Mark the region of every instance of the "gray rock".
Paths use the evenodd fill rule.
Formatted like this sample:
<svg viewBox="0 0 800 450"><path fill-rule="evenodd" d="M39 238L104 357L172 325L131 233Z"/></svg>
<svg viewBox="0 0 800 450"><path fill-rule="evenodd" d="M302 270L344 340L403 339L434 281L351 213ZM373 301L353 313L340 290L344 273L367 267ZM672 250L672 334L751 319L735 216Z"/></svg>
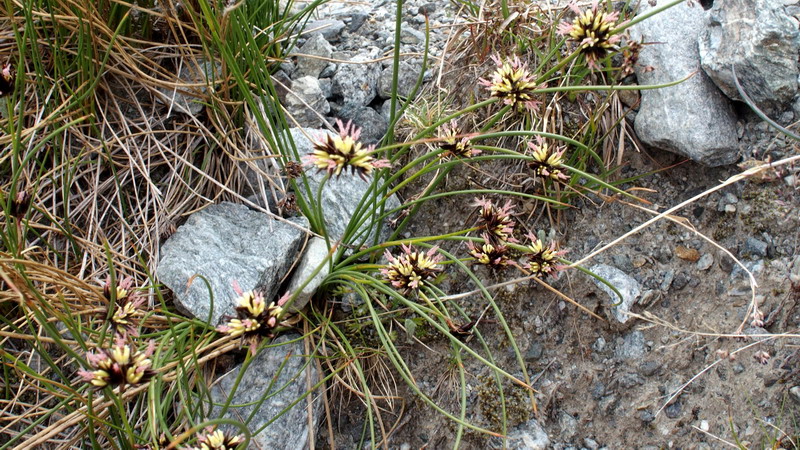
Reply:
<svg viewBox="0 0 800 450"><path fill-rule="evenodd" d="M543 345L539 342L533 342L530 346L528 350L525 355L525 360L528 362L533 362L539 360L543 355L544 350Z"/></svg>
<svg viewBox="0 0 800 450"><path fill-rule="evenodd" d="M507 445L505 448L512 450L544 450L548 448L550 444L550 440L546 432L537 420L533 419L516 427L508 434Z"/></svg>
<svg viewBox="0 0 800 450"><path fill-rule="evenodd" d="M592 344L592 348L597 352L601 352L605 351L607 343L605 339L601 336L602 337L598 337L596 341Z"/></svg>
<svg viewBox="0 0 800 450"><path fill-rule="evenodd" d="M291 305L289 310L293 312L302 309L311 299L313 295L329 273L330 266L328 261L324 264L316 275L308 281L313 273L323 262L328 255L328 248L325 240L317 237L311 238L306 246L305 251L301 260L295 269L288 290L294 294L304 283L308 282L304 287Z"/></svg>
<svg viewBox="0 0 800 450"><path fill-rule="evenodd" d="M736 119L730 102L699 67L699 54L697 48L697 38L705 23L705 11L699 7L690 7L683 2L634 26L631 33L634 39L657 43L645 46L640 55L635 71L641 85L654 85L679 80L694 72L698 72L690 79L676 86L653 90L641 90L642 100L635 124L635 130L639 138L648 145L682 155L708 166L719 166L733 163L738 159L737 148ZM644 1L641 8L642 12L652 8Z"/></svg>
<svg viewBox="0 0 800 450"><path fill-rule="evenodd" d="M639 365L639 372L644 376L649 377L654 375L658 372L661 367L660 363L656 361L646 361Z"/></svg>
<svg viewBox="0 0 800 450"><path fill-rule="evenodd" d="M253 432L267 425L262 431L253 436L250 442L250 448L275 448L297 450L302 450L308 447L308 432L307 399L303 398L284 414L268 425L266 424L300 398L307 390L307 377L311 377L313 386L320 378L314 362L303 367L308 361L306 357L302 339L292 343L285 343L290 340L299 339L299 335L284 335L276 339L272 344L286 344L262 349L254 358L243 374L236 392L231 392L241 369L240 365L224 376L211 389L211 397L214 405L208 417L215 417L219 414L220 404L225 404L229 397L233 397L230 405L248 405L239 407L231 406L222 417L240 421L246 419L255 411L247 429ZM322 416L323 409L316 398L313 410L312 425L315 430ZM257 404L265 397L267 397L256 412ZM231 432L238 433L237 428L230 427Z"/></svg>
<svg viewBox="0 0 800 450"><path fill-rule="evenodd" d="M297 226L274 220L264 214L249 210L246 206L226 203L210 206L192 215L162 246L157 271L158 278L174 292L176 307L189 316L207 321L211 310L211 298L205 282L199 277L192 279L196 274L204 277L209 283L214 302L210 325L216 326L223 315L233 315L236 296L231 284L235 279L244 291L257 288L264 292L270 301L277 293L278 284L291 265L302 242L304 233L301 229L308 226L305 218L296 218L287 220Z"/></svg>
<svg viewBox="0 0 800 450"><path fill-rule="evenodd" d="M791 388L790 387L789 392L790 396L794 402L800 404L800 386L795 386Z"/></svg>
<svg viewBox="0 0 800 450"><path fill-rule="evenodd" d="M406 61L401 61L398 68L398 79L397 92L400 97L408 97L415 86L420 74L421 67L410 63ZM382 70L379 80L378 87L378 95L382 98L387 99L391 97L392 87L393 67L389 66Z"/></svg>
<svg viewBox="0 0 800 450"><path fill-rule="evenodd" d="M299 123L305 126L312 127L320 127L323 123L323 119L319 116L327 114L330 110L330 106L316 78L309 76L305 76L292 81L291 90L286 96L284 102L284 107L288 113Z"/></svg>
<svg viewBox="0 0 800 450"><path fill-rule="evenodd" d="M425 41L425 33L412 28L406 24L401 31L401 43L406 44L417 44Z"/></svg>
<svg viewBox="0 0 800 450"><path fill-rule="evenodd" d="M611 284L617 289L622 296L621 298L607 286L598 280L593 278L595 285L606 293L609 297L609 305L616 305L611 307L611 311L615 318L621 323L626 323L629 318L628 314L631 307L639 296L641 291L639 284L636 280L615 267L601 264L590 267L591 271Z"/></svg>
<svg viewBox="0 0 800 450"><path fill-rule="evenodd" d="M321 203L324 212L323 216L327 232L332 241L338 241L343 235L359 203L369 188L369 183L350 173L329 179L322 191ZM290 131L299 154L303 155L310 154L313 150L312 144L299 128L292 128ZM367 240L369 243L375 235L372 231L367 239L367 232L370 228L369 222L377 217L378 209L366 214L366 222L358 229L361 236L357 241ZM324 177L324 173L308 169L307 174L311 191L316 193L320 182ZM384 202L386 211L399 207L400 203L396 196L392 196ZM327 132L323 130L308 129L304 132L313 137ZM387 238L389 233L388 227L383 225L381 239Z"/></svg>
<svg viewBox="0 0 800 450"><path fill-rule="evenodd" d="M789 106L798 89L798 49L800 45L800 32L796 21L787 14L782 0L719 0L714 2L709 15L707 28L702 32L698 41L699 51L703 69L720 89L731 99L742 100L735 85L731 66L735 67L737 77L744 90L757 106L769 113L779 113Z"/></svg>
<svg viewBox="0 0 800 450"><path fill-rule="evenodd" d="M378 80L380 76L380 64L376 62L364 63L375 59L380 56L380 51L374 47L369 53L362 53L350 58L351 64L342 64L332 79L332 95L342 97L343 108L367 106L376 96ZM344 57L339 59L348 59Z"/></svg>
<svg viewBox="0 0 800 450"><path fill-rule="evenodd" d="M362 142L366 145L376 144L383 139L388 129L388 123L385 117L370 107L359 107L351 109L345 109L339 112L339 116L345 121L350 120L358 127L362 129L361 136Z"/></svg>
<svg viewBox="0 0 800 450"><path fill-rule="evenodd" d="M676 419L681 416L682 410L682 406L681 402L675 402L665 407L665 413L668 418L672 419Z"/></svg>
<svg viewBox="0 0 800 450"><path fill-rule="evenodd" d="M594 440L590 438L584 438L584 445L587 449L592 450L596 450L599 448L599 444Z"/></svg>
<svg viewBox="0 0 800 450"><path fill-rule="evenodd" d="M297 71L300 76L309 76L317 78L330 62L320 58L331 58L333 52L333 48L321 34L315 34L306 41L298 52L308 56L297 56Z"/></svg>
<svg viewBox="0 0 800 450"><path fill-rule="evenodd" d="M640 330L636 330L629 333L622 338L618 338L619 342L615 351L615 357L620 360L632 360L640 358L646 354L645 339L643 334Z"/></svg>
<svg viewBox="0 0 800 450"><path fill-rule="evenodd" d="M156 97L158 101L168 106L174 111L194 116L200 113L204 108L208 94L208 86L213 85L222 74L222 67L220 63L215 61L207 61L201 58L193 62L184 63L180 68L175 82L181 84L202 85L188 87L182 86L175 89L157 88L164 97Z"/></svg>
<svg viewBox="0 0 800 450"><path fill-rule="evenodd" d="M578 423L576 418L566 412L562 411L559 415L558 420L559 426L561 430L561 434L560 438L564 439L568 441L572 439L577 433L577 429Z"/></svg>
<svg viewBox="0 0 800 450"><path fill-rule="evenodd" d="M713 256L709 253L704 253L701 257L696 264L696 268L701 271L708 270L713 264L714 260Z"/></svg>
<svg viewBox="0 0 800 450"><path fill-rule="evenodd" d="M316 34L321 34L328 42L335 42L340 39L342 31L345 27L345 23L343 21L334 19L327 19L325 20L320 20L310 21L307 23L305 28L306 36L312 36Z"/></svg>
<svg viewBox="0 0 800 450"><path fill-rule="evenodd" d="M743 256L763 257L767 256L768 249L768 245L767 243L753 237L748 237L741 252Z"/></svg>

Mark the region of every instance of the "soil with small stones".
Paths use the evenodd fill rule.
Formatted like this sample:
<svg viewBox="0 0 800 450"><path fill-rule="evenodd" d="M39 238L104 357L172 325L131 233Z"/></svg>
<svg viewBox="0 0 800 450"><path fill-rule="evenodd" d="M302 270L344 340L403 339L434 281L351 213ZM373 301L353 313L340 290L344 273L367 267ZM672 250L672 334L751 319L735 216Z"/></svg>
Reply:
<svg viewBox="0 0 800 450"><path fill-rule="evenodd" d="M738 440L750 449L771 446L776 442L790 449L800 433L800 400L789 393L791 388L800 384L799 286L792 286L788 277L792 262L800 258L800 192L797 185L786 185L794 168L783 168L763 180L745 180L704 197L639 232L582 264L586 267L601 263L616 267L637 280L642 294L631 310L636 316L621 325L609 311L610 298L587 276L575 270L564 271L551 285L604 319L600 321L532 281L492 291L522 355L536 394L538 412L534 415L524 391L505 382L509 430L535 417L549 435L551 448L724 448ZM660 212L709 189L742 170L735 166L709 169L662 152L628 153L621 178L659 171L624 186L652 204L644 206L617 196L605 202L591 194L573 203L576 207L552 216L526 213L526 206L517 204L519 226L531 229L553 229L571 261L579 260L654 216L634 205ZM455 414L459 409L458 373L452 367L452 353L445 341L432 339L423 344L406 344L402 350L421 390ZM454 444L456 425L421 402L399 382L405 410L390 440L391 447L407 444L412 448L446 448ZM490 368L464 355L468 391L467 420L499 432L499 397ZM463 228L474 216L471 197L434 200L422 211L408 235L433 235ZM489 313L477 327L499 365L516 376L523 377L509 341L496 317ZM491 183L491 174L464 169L450 173L446 188L453 190ZM763 326L755 327L749 314L752 297L748 278L735 261L707 239L730 251L755 276L757 301L764 314ZM742 141L774 149L778 156L797 152L797 145L781 140L776 149L774 135L760 128ZM449 293L468 292L476 287L459 275L443 279L438 287ZM503 445L480 433L466 432L462 449ZM520 272L492 273L476 269L486 285L520 276ZM462 300L462 306L476 318L487 304L477 295ZM339 429L361 430L357 407ZM359 435L338 434L339 444L358 443ZM466 256L466 246L445 244L446 250ZM474 338L470 347L481 350Z"/></svg>

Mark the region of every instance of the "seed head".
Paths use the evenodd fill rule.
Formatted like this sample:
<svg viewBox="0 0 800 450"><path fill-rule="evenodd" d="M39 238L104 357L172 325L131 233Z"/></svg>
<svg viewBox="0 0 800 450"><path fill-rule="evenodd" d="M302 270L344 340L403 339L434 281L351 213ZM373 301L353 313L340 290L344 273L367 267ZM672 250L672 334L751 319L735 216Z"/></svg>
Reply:
<svg viewBox="0 0 800 450"><path fill-rule="evenodd" d="M326 171L332 176L340 176L343 170L349 170L353 173L358 173L364 180L375 168L389 167L389 162L385 160L377 160L370 154L374 149L374 145L365 148L359 140L361 130L355 127L350 120L345 126L338 118L336 122L339 129L339 134L334 136L327 133L320 137L318 141L313 144L314 152L303 158L306 165L316 166L321 171Z"/></svg>
<svg viewBox="0 0 800 450"><path fill-rule="evenodd" d="M242 336L243 343L248 343L253 353L263 337L272 337L274 330L279 324L278 320L283 312L282 306L289 297L289 292L276 302L271 302L268 306L262 293L257 291L242 292L235 283L235 289L239 295L235 309L238 317L230 319L225 325L218 326L217 331L236 337Z"/></svg>
<svg viewBox="0 0 800 450"><path fill-rule="evenodd" d="M212 426L210 426L197 434L197 442L200 446L184 449L187 450L234 450L244 442L244 435L230 436L220 430Z"/></svg>
<svg viewBox="0 0 800 450"><path fill-rule="evenodd" d="M484 243L480 246L472 242L468 242L469 254L476 259L475 263L488 266L492 268L497 269L506 267L510 264L515 264L509 258L509 248L504 245L495 245L491 243L489 237L484 234Z"/></svg>
<svg viewBox="0 0 800 450"><path fill-rule="evenodd" d="M138 292L132 290L133 280L131 277L124 277L119 280L115 287L112 287L110 277L108 277L103 287L104 295L109 302L109 308L113 308L113 312L109 320L109 324L114 332L123 336L138 336L138 327L142 313L142 306L145 300ZM115 292L114 298L112 300L112 292Z"/></svg>

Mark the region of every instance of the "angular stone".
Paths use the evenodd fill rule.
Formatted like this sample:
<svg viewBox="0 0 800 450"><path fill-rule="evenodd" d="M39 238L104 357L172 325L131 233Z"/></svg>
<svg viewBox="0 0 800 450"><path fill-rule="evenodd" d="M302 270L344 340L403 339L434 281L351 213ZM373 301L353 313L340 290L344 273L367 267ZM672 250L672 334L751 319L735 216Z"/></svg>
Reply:
<svg viewBox="0 0 800 450"><path fill-rule="evenodd" d="M385 135L388 129L388 121L382 114L369 107L352 108L344 109L339 112L339 116L345 121L351 120L355 126L361 128L361 140L366 145L377 144Z"/></svg>
<svg viewBox="0 0 800 450"><path fill-rule="evenodd" d="M402 97L408 97L415 86L420 74L420 65L413 65L406 61L401 61L398 68L398 79L397 94ZM378 85L378 95L382 98L391 98L392 88L393 68L391 65L382 71Z"/></svg>
<svg viewBox="0 0 800 450"><path fill-rule="evenodd" d="M380 56L380 51L374 47L370 52L358 54L349 59L351 63L342 63L332 79L332 94L342 99L343 108L367 106L375 97L377 93L377 85L380 74L380 64L376 62L367 62L375 59Z"/></svg>
<svg viewBox="0 0 800 450"><path fill-rule="evenodd" d="M349 173L329 179L322 190L321 202L326 230L332 241L338 241L343 235L350 222L357 207L368 190L370 185L368 181L364 181L358 175L353 175ZM292 128L290 130L299 155L306 155L313 152L313 147L311 142L299 128ZM370 227L369 222L378 216L377 206L365 215L366 222L359 227L359 236L358 243L364 240L371 243L375 233L370 233L367 240L367 232ZM325 172L319 172L315 169L308 169L306 172L311 192L317 193L319 184L325 176ZM385 212L401 206L399 200L393 195L385 201ZM314 138L328 132L323 130L306 129L305 133ZM390 233L385 223L382 228L381 238L385 239Z"/></svg>
<svg viewBox="0 0 800 450"><path fill-rule="evenodd" d="M301 399L285 413L268 425L270 421L306 393L308 388L307 379L311 377L311 387L321 379L313 361L304 368L308 362L300 335L283 335L271 342L274 347L264 348L254 357L239 381L238 389L233 393L234 384L242 369L241 365L223 376L220 381L211 388L211 398L214 405L225 404L232 397L231 405L248 405L246 406L231 406L222 417L241 422L253 413L262 399L266 398L252 417L247 426L251 433L266 427L252 437L248 448L303 450L308 448L308 425L307 398ZM315 432L323 413L323 407L316 397L314 403L311 433ZM208 417L213 418L219 416L220 406L214 406ZM238 428L222 425L222 429L238 434ZM316 392L309 395L316 396Z"/></svg>
<svg viewBox="0 0 800 450"><path fill-rule="evenodd" d="M312 36L316 34L321 34L328 42L335 42L340 39L342 31L345 27L345 23L343 21L334 19L326 19L324 20L319 20L311 21L306 24L305 31L307 36Z"/></svg>
<svg viewBox="0 0 800 450"><path fill-rule="evenodd" d="M330 62L320 58L331 58L333 52L333 48L321 34L315 34L306 41L300 49L299 53L311 56L297 56L297 71L300 76L309 76L317 78Z"/></svg>
<svg viewBox="0 0 800 450"><path fill-rule="evenodd" d="M329 273L330 268L329 261L320 267L327 257L329 252L327 244L325 240L317 237L312 237L306 245L305 251L301 260L295 269L288 289L293 295L308 279L308 282L302 289L290 307L289 311L298 311L304 307L311 299L313 295ZM319 272L311 278L313 273L319 268Z"/></svg>
<svg viewBox="0 0 800 450"><path fill-rule="evenodd" d="M295 118L296 121L302 125L310 127L317 127L321 126L323 122L320 117L330 112L330 106L316 78L309 76L305 76L292 81L291 90L285 97L284 106L288 114Z"/></svg>
<svg viewBox="0 0 800 450"><path fill-rule="evenodd" d="M532 419L513 428L508 435L504 446L502 441L498 439L492 439L490 444L491 448L505 448L511 450L544 450L550 448L550 439L546 432L536 419Z"/></svg>
<svg viewBox="0 0 800 450"><path fill-rule="evenodd" d="M609 297L608 301L609 305L616 305L611 307L611 311L615 318L621 323L626 323L629 319L630 308L641 294L641 289L639 283L633 278L615 267L602 264L598 264L589 269L598 276L606 280L616 288L622 296L621 298L605 284L594 278L593 281L597 287L606 293Z"/></svg>
<svg viewBox="0 0 800 450"><path fill-rule="evenodd" d="M226 202L208 207L191 215L186 223L180 227L162 246L160 260L156 271L159 279L173 291L177 308L189 316L207 321L211 310L211 293L213 297L214 309L209 323L213 326L218 325L223 315L234 315L236 294L231 285L235 279L244 291L257 288L263 291L269 300L278 295L277 287L296 257L305 234L302 229L308 226L305 218L295 218L287 220L292 224L275 220L264 214L253 211L244 206ZM206 284L200 276L206 279L210 285L210 293Z"/></svg>
<svg viewBox="0 0 800 450"><path fill-rule="evenodd" d="M698 44L703 69L720 89L731 99L742 100L734 84L732 65L743 89L759 108L769 113L781 113L789 106L798 89L798 49L800 45L800 33L797 22L788 15L782 0L716 0L710 11L707 28L701 33Z"/></svg>
<svg viewBox="0 0 800 450"><path fill-rule="evenodd" d="M699 163L709 166L718 166L734 163L738 158L737 147L736 118L730 102L700 68L700 59L697 47L697 39L705 23L705 11L700 7L690 7L683 2L632 27L632 38L655 44L644 46L635 69L640 85L656 85L679 80L694 72L694 76L678 85L654 90L641 90L642 102L635 123L635 130L639 138L647 145L688 157ZM649 9L648 2L642 2L641 13Z"/></svg>

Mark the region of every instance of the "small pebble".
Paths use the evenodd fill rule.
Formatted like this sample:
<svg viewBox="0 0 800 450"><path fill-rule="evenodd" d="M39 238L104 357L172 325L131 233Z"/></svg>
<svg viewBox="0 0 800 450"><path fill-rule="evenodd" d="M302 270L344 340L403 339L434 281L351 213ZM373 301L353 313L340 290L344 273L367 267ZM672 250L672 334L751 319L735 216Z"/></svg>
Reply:
<svg viewBox="0 0 800 450"><path fill-rule="evenodd" d="M707 270L713 265L714 259L710 253L705 253L707 254L703 254L697 262L696 267L697 269L702 271Z"/></svg>
<svg viewBox="0 0 800 450"><path fill-rule="evenodd" d="M680 402L676 402L667 406L665 409L665 413L668 418L673 419L680 417L682 410L682 405Z"/></svg>
<svg viewBox="0 0 800 450"><path fill-rule="evenodd" d="M710 427L708 421L704 420L702 420L699 427L702 431L707 432L709 431Z"/></svg>
<svg viewBox="0 0 800 450"><path fill-rule="evenodd" d="M740 363L736 363L733 367L733 371L735 374L739 374L743 372L744 370L744 366Z"/></svg>
<svg viewBox="0 0 800 450"><path fill-rule="evenodd" d="M796 403L800 404L800 386L793 386L795 387L790 388L789 392L791 397Z"/></svg>

